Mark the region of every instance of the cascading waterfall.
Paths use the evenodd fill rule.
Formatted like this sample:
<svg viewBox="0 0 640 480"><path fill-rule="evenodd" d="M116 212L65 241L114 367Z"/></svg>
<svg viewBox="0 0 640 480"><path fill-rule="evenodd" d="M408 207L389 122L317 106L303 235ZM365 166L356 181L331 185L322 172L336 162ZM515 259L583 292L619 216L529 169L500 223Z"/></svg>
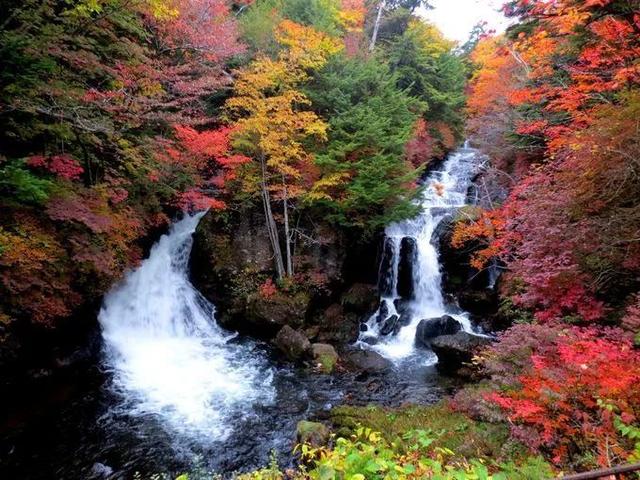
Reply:
<svg viewBox="0 0 640 480"><path fill-rule="evenodd" d="M416 330L421 320L449 315L459 321L465 331L473 330L467 314L445 302L441 286L441 271L434 233L439 224L458 209L466 204L467 192L478 167L480 154L465 142L464 147L455 152L445 161L440 170L431 172L424 182L424 192L419 202L423 211L416 217L387 226L383 257L380 267L379 286L381 300L379 310L364 324L359 341L360 345L372 349L393 360L400 360L413 354ZM429 360L435 362L436 358L433 354Z"/></svg>
<svg viewBox="0 0 640 480"><path fill-rule="evenodd" d="M99 315L105 346L107 368L113 372L113 385L124 400L126 414L159 416L172 428L182 433L193 434L215 440L224 440L230 433L229 418L241 416L251 411L252 404L273 402L274 393L271 383L272 374L265 361L251 351L253 346L230 341L235 337L215 324L215 308L193 287L188 278L188 262L192 244L192 236L203 212L177 222L157 243L146 260L107 295Z"/></svg>

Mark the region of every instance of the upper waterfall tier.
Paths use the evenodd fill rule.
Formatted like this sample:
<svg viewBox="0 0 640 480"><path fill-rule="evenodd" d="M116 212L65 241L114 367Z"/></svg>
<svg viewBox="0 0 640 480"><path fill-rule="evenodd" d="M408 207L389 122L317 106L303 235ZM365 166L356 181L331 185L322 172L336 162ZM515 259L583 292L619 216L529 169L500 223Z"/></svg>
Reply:
<svg viewBox="0 0 640 480"><path fill-rule="evenodd" d="M424 183L424 191L420 199L421 213L413 218L387 226L383 256L380 267L379 282L381 301L379 309L366 323L360 336L360 343L392 359L400 359L410 356L414 351L416 329L421 320L449 315L460 322L464 330L471 331L471 325L466 314L453 306L447 305L443 297L441 270L434 232L441 222L467 203L467 192L478 169L481 157L480 153L466 145L449 156L440 169L430 173Z"/></svg>

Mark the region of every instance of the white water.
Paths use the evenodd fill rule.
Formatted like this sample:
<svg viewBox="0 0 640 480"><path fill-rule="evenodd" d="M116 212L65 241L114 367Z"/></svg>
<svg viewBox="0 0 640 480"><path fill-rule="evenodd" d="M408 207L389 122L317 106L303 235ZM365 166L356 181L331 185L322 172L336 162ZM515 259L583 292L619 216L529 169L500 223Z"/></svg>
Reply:
<svg viewBox="0 0 640 480"><path fill-rule="evenodd" d="M99 317L105 343L107 367L113 372L115 387L124 399L124 407L129 415L151 415L160 417L174 430L222 441L230 434L229 418L251 411L252 404L272 402L274 394L271 384L271 373L259 356L251 352L252 347L229 343L234 337L215 324L215 308L188 281L188 261L192 243L192 235L203 213L176 222L168 234L163 236L153 248L149 257L106 296Z"/></svg>
<svg viewBox="0 0 640 480"><path fill-rule="evenodd" d="M394 302L403 300L398 291L398 279L401 245L403 238L412 239L415 243L417 252L413 265L413 296L405 300L408 323L394 334L382 335L381 330L385 322L379 320L380 309L366 322L367 330L361 333L359 343L367 348L371 348L391 360L400 360L410 356L415 352L415 336L417 327L421 320L449 315L459 321L466 332L472 330L468 315L453 306L445 305L441 287L441 272L438 253L433 236L435 229L444 218L466 204L467 192L478 166L479 153L466 145L454 153L445 161L440 170L432 172L425 181L425 189L420 201L422 211L417 217L389 225L386 230L386 241L392 253L388 271L383 271L382 264L380 275L387 278L389 287L386 292L381 292L381 303L386 304L388 314L383 316L385 320L395 315L401 316ZM432 353L427 362L434 363L438 360Z"/></svg>

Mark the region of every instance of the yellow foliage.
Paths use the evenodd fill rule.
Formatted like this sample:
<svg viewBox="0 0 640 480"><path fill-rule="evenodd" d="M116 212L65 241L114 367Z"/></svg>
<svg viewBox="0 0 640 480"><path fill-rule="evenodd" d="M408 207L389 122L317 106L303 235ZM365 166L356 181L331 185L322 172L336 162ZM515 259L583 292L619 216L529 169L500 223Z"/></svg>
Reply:
<svg viewBox="0 0 640 480"><path fill-rule="evenodd" d="M335 200L335 199L330 192L332 188L345 184L343 183L349 178L349 174L345 172L340 172L323 176L322 178L316 181L306 198L311 201L324 200Z"/></svg>
<svg viewBox="0 0 640 480"><path fill-rule="evenodd" d="M412 19L409 24L407 32L411 35L418 39L423 51L430 56L437 57L449 52L455 47L455 42L452 41L445 38L441 31L434 25L417 19Z"/></svg>
<svg viewBox="0 0 640 480"><path fill-rule="evenodd" d="M329 57L337 53L343 48L343 44L337 39L329 36L310 27L301 25L290 20L284 20L276 27L275 36L279 44L288 48L280 54L280 58L295 68L312 69L317 69L323 66Z"/></svg>
<svg viewBox="0 0 640 480"><path fill-rule="evenodd" d="M310 105L310 101L297 87L307 79L307 70L319 68L325 64L329 56L338 52L342 47L338 41L310 27L303 26L286 19L277 26L276 38L285 48L275 60L265 56L260 57L240 72L234 86L234 96L226 101L225 107L227 116L238 127L234 139L235 146L266 166L266 181L279 187L269 186L270 190L281 188L290 199L300 195L313 180L314 168L312 155L306 151L305 143L309 141L325 141L327 137L327 124L313 112L305 109ZM251 185L244 185L245 191L256 191ZM253 175L257 182L262 176Z"/></svg>
<svg viewBox="0 0 640 480"><path fill-rule="evenodd" d="M170 20L179 17L180 13L176 7L172 5L170 1L164 0L146 0L149 7L151 13L155 19L162 21Z"/></svg>
<svg viewBox="0 0 640 480"><path fill-rule="evenodd" d="M363 0L342 0L341 10L338 13L338 21L347 32L359 32L363 30L365 21L366 11L367 11Z"/></svg>

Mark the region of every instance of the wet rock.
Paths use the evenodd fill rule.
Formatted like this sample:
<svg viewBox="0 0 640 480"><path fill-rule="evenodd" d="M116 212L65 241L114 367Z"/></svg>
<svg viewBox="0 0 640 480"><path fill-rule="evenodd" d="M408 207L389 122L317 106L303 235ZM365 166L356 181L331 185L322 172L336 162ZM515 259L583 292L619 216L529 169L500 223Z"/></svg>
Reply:
<svg viewBox="0 0 640 480"><path fill-rule="evenodd" d="M418 344L429 348L433 339L443 335L452 335L461 331L462 327L460 323L452 317L447 315L445 315L439 318L425 319L420 321L416 330L415 342Z"/></svg>
<svg viewBox="0 0 640 480"><path fill-rule="evenodd" d="M293 295L276 295L266 298L259 294L253 294L248 297L244 320L252 325L252 334L262 336L271 336L278 331L281 326L286 325L294 327L299 327L303 325L305 318L305 313L309 304L309 297L303 293Z"/></svg>
<svg viewBox="0 0 640 480"><path fill-rule="evenodd" d="M394 281L392 269L394 253L394 240L390 238L386 238L384 242L382 257L380 264L378 285L378 289L381 296L389 296L393 294L393 283Z"/></svg>
<svg viewBox="0 0 640 480"><path fill-rule="evenodd" d="M363 315L374 311L379 297L378 295L378 291L375 285L362 283L356 283L349 288L342 296L341 303L345 310L351 311Z"/></svg>
<svg viewBox="0 0 640 480"><path fill-rule="evenodd" d="M441 240L447 238L451 231L453 227L452 225L453 217L449 212L445 216L438 224L435 228L432 234L431 241L434 245L440 246Z"/></svg>
<svg viewBox="0 0 640 480"><path fill-rule="evenodd" d="M311 345L311 351L315 365L324 373L331 373L334 369L339 359L339 357L336 351L332 345L319 343L316 343Z"/></svg>
<svg viewBox="0 0 640 480"><path fill-rule="evenodd" d="M394 305L396 309L397 312L401 315L408 312L410 308L410 304L411 303L406 300L402 299L395 299L394 301Z"/></svg>
<svg viewBox="0 0 640 480"><path fill-rule="evenodd" d="M411 323L412 319L412 318L411 314L407 313L403 313L400 317L394 328L393 335L397 335L402 328L409 325Z"/></svg>
<svg viewBox="0 0 640 480"><path fill-rule="evenodd" d="M287 357L290 361L298 361L309 355L311 351L311 344L306 336L287 325L286 325L280 329L274 340L274 343Z"/></svg>
<svg viewBox="0 0 640 480"><path fill-rule="evenodd" d="M445 335L434 338L431 342L431 347L438 358L438 369L445 373L455 374L465 368L466 364L470 364L473 357L479 349L492 343L492 338L474 335L466 332L460 332L453 335Z"/></svg>
<svg viewBox="0 0 640 480"><path fill-rule="evenodd" d="M330 436L330 430L322 423L302 420L297 423L296 432L296 439L299 444L308 444L314 447L318 447L326 445L328 443Z"/></svg>
<svg viewBox="0 0 640 480"><path fill-rule="evenodd" d="M386 300L381 300L376 318L376 322L381 323L388 318L389 314L389 307Z"/></svg>
<svg viewBox="0 0 640 480"><path fill-rule="evenodd" d="M107 465L97 462L92 465L89 475L90 480L106 479L109 478L113 475L113 469Z"/></svg>
<svg viewBox="0 0 640 480"><path fill-rule="evenodd" d="M497 293L493 290L489 289L479 290L473 290L469 289L463 291L458 294L458 302L460 307L466 311L479 316L486 316L494 313L497 311L498 305Z"/></svg>
<svg viewBox="0 0 640 480"><path fill-rule="evenodd" d="M353 370L366 372L369 373L377 373L385 371L391 368L391 362L375 352L367 350L354 350L343 355L343 359L347 365L349 367Z"/></svg>
<svg viewBox="0 0 640 480"><path fill-rule="evenodd" d="M414 292L414 267L417 261L417 256L418 248L415 239L408 237L402 238L400 249L400 258L398 268L397 291L398 295L405 299L412 299Z"/></svg>
<svg viewBox="0 0 640 480"><path fill-rule="evenodd" d="M397 331L397 325L400 317L397 315L392 315L384 321L380 330L380 334L385 336Z"/></svg>

